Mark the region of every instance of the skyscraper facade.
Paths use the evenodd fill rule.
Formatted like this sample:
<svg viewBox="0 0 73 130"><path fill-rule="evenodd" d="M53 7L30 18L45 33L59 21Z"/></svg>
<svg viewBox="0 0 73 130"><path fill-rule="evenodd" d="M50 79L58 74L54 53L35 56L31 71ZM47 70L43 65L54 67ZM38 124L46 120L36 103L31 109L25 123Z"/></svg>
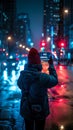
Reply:
<svg viewBox="0 0 73 130"><path fill-rule="evenodd" d="M0 24L1 32L0 32L2 37L1 38L1 42L3 47L8 48L8 42L9 42L7 38L9 37L7 36L10 36L14 38L14 28L16 16L16 0L0 0L0 17L1 15ZM11 44L9 44L9 48L10 52L14 50L15 42L16 41L9 41L13 43Z"/></svg>
<svg viewBox="0 0 73 130"><path fill-rule="evenodd" d="M59 31L59 23L61 18L60 13L60 0L44 0L44 8L43 23L43 37L46 39L49 35L51 37L52 34L54 39L55 36L56 38ZM53 27L53 32L52 30Z"/></svg>
<svg viewBox="0 0 73 130"><path fill-rule="evenodd" d="M68 52L69 52L71 56L71 60L73 61L73 0L64 0L64 5L65 9L69 10L67 11L69 12L65 13L64 18L64 32L65 36L69 37L68 38Z"/></svg>
<svg viewBox="0 0 73 130"><path fill-rule="evenodd" d="M22 44L27 46L29 41L28 37L29 38L30 38L31 41L31 36L30 23L29 17L27 13L21 13L19 14L18 15L16 21L16 25L15 23L16 27L15 26L16 33L16 37L20 44L21 42Z"/></svg>
<svg viewBox="0 0 73 130"><path fill-rule="evenodd" d="M16 0L2 0L2 5L3 11L7 17L6 23L5 27L6 25L6 29L7 29L9 34L13 34L14 30L14 24L16 16Z"/></svg>
<svg viewBox="0 0 73 130"><path fill-rule="evenodd" d="M73 0L64 0L64 10L68 10L68 12L66 14L64 11L64 15L65 29L65 35L68 35L69 31L69 27L73 24Z"/></svg>

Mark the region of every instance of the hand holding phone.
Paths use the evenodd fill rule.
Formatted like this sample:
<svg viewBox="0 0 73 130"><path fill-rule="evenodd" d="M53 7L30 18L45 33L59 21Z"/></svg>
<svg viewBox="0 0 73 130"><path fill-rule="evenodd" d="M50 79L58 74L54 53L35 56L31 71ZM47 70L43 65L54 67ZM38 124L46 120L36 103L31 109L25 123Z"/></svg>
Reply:
<svg viewBox="0 0 73 130"><path fill-rule="evenodd" d="M53 64L53 60L51 55L48 61L49 64Z"/></svg>

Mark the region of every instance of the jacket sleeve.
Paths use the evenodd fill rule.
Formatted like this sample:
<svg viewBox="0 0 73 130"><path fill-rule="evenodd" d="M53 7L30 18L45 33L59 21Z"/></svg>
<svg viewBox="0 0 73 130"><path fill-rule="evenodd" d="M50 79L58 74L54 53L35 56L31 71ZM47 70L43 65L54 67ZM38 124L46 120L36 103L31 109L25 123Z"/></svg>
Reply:
<svg viewBox="0 0 73 130"><path fill-rule="evenodd" d="M17 81L17 84L20 89L22 89L23 83L22 78L23 80L23 73L22 75L23 72L21 70L20 75Z"/></svg>
<svg viewBox="0 0 73 130"><path fill-rule="evenodd" d="M54 86L58 84L58 79L56 71L53 64L49 66L49 74L47 74L43 73L41 79L42 83L48 88L54 87Z"/></svg>

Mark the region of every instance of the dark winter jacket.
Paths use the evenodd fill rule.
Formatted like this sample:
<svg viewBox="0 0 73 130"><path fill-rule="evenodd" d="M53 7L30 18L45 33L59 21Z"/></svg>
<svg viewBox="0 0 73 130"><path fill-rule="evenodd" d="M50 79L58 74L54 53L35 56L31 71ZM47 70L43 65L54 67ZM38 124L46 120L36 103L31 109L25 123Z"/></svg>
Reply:
<svg viewBox="0 0 73 130"><path fill-rule="evenodd" d="M32 113L27 100L28 93L28 89L33 82L35 81L36 85L39 81L39 87L42 86L43 95L44 99L43 103L44 105L44 111L42 115L41 114L41 119L46 117L50 113L49 109L48 98L47 92L47 88L50 88L56 85L57 85L58 81L56 72L53 65L52 64L49 68L49 74L41 73L43 72L39 71L41 67L41 65L30 65L28 64L24 67L26 68L22 71L21 72L19 78L17 82L18 85L21 90L22 95L21 99L20 112L20 113L22 116L23 117L27 119L32 119L34 115ZM35 91L37 91L36 89Z"/></svg>

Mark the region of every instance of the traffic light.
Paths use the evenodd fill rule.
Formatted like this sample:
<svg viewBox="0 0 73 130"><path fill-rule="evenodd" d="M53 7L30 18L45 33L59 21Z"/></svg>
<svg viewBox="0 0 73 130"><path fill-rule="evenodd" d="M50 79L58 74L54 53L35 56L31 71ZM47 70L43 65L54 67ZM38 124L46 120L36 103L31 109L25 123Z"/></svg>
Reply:
<svg viewBox="0 0 73 130"><path fill-rule="evenodd" d="M45 49L46 46L46 44L45 40L42 40L40 43L40 47L44 47Z"/></svg>
<svg viewBox="0 0 73 130"><path fill-rule="evenodd" d="M58 41L58 47L61 48L66 48L67 46L67 42L66 41L62 39L63 40Z"/></svg>
<svg viewBox="0 0 73 130"><path fill-rule="evenodd" d="M65 47L65 43L62 39L62 42L61 40L59 44L61 45L59 46L64 48Z"/></svg>
<svg viewBox="0 0 73 130"><path fill-rule="evenodd" d="M63 42L61 42L61 47L64 47L65 43Z"/></svg>
<svg viewBox="0 0 73 130"><path fill-rule="evenodd" d="M41 51L45 51L46 47L46 41L45 40L41 40L40 43L40 49Z"/></svg>

